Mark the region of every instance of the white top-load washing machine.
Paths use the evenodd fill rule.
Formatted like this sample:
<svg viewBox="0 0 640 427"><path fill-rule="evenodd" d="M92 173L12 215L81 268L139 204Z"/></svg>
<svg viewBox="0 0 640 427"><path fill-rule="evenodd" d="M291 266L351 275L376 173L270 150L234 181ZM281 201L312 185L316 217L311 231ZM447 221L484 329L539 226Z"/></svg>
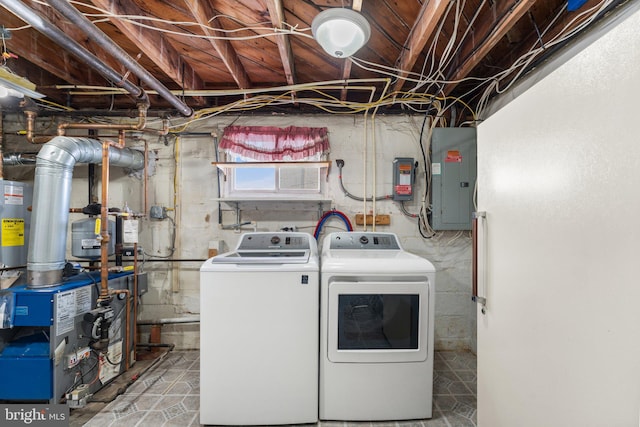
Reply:
<svg viewBox="0 0 640 427"><path fill-rule="evenodd" d="M313 423L317 421L318 411L319 262L316 240L308 233L259 232L243 234L236 250L216 256L206 261L200 269L201 323L200 356L200 424L245 425Z"/></svg>
<svg viewBox="0 0 640 427"><path fill-rule="evenodd" d="M330 234L324 239L321 260L320 397L319 419L324 420L349 420L358 421L417 419L432 418L435 267L428 260L402 250L396 234L371 232L339 232Z"/></svg>

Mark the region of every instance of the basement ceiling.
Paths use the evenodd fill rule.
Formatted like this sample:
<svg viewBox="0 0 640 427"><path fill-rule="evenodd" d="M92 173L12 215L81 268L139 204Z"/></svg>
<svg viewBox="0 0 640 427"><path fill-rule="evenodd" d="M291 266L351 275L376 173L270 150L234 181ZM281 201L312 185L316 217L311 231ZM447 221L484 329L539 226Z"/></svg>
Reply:
<svg viewBox="0 0 640 427"><path fill-rule="evenodd" d="M418 111L455 106L459 120L468 120L494 95L525 74L625 1L621 0L588 0L571 12L566 1L558 0L117 0L84 0L69 2L141 66L192 109L213 114L236 111L272 110L293 112L326 111L356 114L378 106L385 111ZM46 98L38 103L44 109L104 110L135 109L136 100L66 49L10 12L17 5L27 8L85 48L133 84L146 90L151 88L123 63L122 58L106 52L88 34L59 13L54 1L0 0L0 26L4 27L5 65L13 72L30 80ZM311 22L316 15L327 8L358 9L371 25L371 38L352 58L340 59L327 55L311 36ZM151 92L151 109L166 109L168 113L178 115L170 103Z"/></svg>

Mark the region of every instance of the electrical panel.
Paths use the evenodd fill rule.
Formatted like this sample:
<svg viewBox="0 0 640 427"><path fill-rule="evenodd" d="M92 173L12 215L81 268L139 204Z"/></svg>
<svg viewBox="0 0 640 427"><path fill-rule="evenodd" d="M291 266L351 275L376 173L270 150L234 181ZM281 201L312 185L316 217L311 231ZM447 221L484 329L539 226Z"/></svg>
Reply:
<svg viewBox="0 0 640 427"><path fill-rule="evenodd" d="M395 158L393 164L393 201L408 201L413 200L414 170L414 158Z"/></svg>
<svg viewBox="0 0 640 427"><path fill-rule="evenodd" d="M473 197L477 172L477 159L476 128L435 128L432 133L431 148L431 172L432 176L431 185L432 229L437 230L470 230L473 209Z"/></svg>

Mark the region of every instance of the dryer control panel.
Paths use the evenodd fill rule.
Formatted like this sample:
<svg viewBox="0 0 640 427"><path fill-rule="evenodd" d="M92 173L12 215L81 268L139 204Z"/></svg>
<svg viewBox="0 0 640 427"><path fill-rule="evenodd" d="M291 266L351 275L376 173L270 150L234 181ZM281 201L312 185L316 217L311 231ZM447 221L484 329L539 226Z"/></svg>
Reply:
<svg viewBox="0 0 640 427"><path fill-rule="evenodd" d="M384 250L401 250L397 236L393 233L358 232L345 232L343 233L331 233L330 249L361 249Z"/></svg>

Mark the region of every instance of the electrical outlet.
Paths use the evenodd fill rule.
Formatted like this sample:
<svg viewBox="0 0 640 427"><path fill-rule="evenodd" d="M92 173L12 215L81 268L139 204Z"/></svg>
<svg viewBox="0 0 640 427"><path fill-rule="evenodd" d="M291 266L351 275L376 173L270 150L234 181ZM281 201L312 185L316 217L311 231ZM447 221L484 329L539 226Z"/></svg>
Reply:
<svg viewBox="0 0 640 427"><path fill-rule="evenodd" d="M281 228L282 231L291 232L296 232L297 230L297 226L293 225L286 225Z"/></svg>

